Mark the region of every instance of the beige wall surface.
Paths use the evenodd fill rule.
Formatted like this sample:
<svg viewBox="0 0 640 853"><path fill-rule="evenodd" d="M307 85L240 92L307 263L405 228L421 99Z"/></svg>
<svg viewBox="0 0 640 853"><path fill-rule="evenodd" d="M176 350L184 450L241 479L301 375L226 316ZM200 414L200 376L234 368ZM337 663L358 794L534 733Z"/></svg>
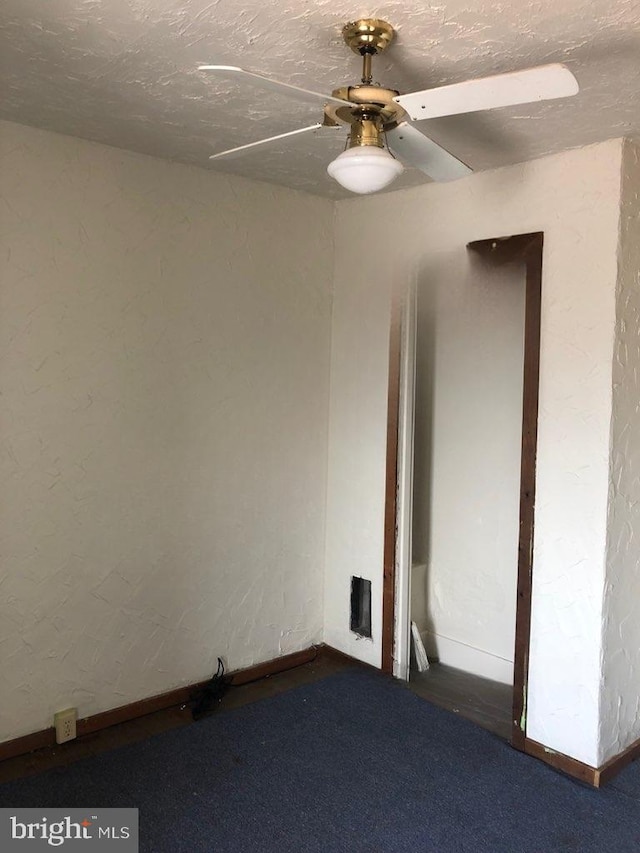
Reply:
<svg viewBox="0 0 640 853"><path fill-rule="evenodd" d="M639 549L640 527L640 149L636 143L625 139L622 166L622 192L616 302L616 336L612 368L613 398L606 585L604 611L604 675L601 688L601 764L624 749L640 737L640 558Z"/></svg>
<svg viewBox="0 0 640 853"><path fill-rule="evenodd" d="M49 726L55 711L73 705L85 716L207 677L221 654L234 669L303 648L319 639L379 666L390 296L425 280L470 240L541 230L545 232L534 582L527 734L547 746L594 765L636 736L636 695L620 685L637 668L624 649L636 643L630 608L637 482L625 474L625 460L636 458L630 431L637 394L624 366L633 362L635 262L637 162L627 147L620 271L617 264L622 144L614 141L458 181L340 203L5 123L0 125L0 426L4 491L0 520L0 642L3 688L0 741ZM349 581L352 574L372 580L373 640L349 632ZM604 654L612 660L601 686ZM458 535L459 519L451 518L450 535Z"/></svg>
<svg viewBox="0 0 640 853"><path fill-rule="evenodd" d="M621 146L618 140L491 172L477 174L451 184L436 184L381 196L337 203L333 328L325 592L325 638L328 643L371 663L380 664L382 573L388 354L391 294L418 280L436 257L459 251L468 241L535 231L545 232L542 310L540 398L533 600L527 736L592 765L597 764L611 397L611 369L614 333ZM360 640L348 630L348 578L357 572L371 579L374 610L373 641Z"/></svg>
<svg viewBox="0 0 640 853"><path fill-rule="evenodd" d="M221 654L234 669L300 649L321 639L333 207L327 200L14 125L0 124L0 288L0 419L3 498L0 519L0 636L2 691L0 741L50 726L54 711L74 705L82 717L208 677Z"/></svg>

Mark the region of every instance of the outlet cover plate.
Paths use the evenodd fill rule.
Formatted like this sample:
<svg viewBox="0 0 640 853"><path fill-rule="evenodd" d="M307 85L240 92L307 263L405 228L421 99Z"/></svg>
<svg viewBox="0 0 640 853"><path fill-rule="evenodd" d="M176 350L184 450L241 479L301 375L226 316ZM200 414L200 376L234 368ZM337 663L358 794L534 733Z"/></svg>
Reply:
<svg viewBox="0 0 640 853"><path fill-rule="evenodd" d="M58 712L54 716L54 723L56 734L56 743L61 744L76 738L76 730L77 712L76 708L71 708Z"/></svg>

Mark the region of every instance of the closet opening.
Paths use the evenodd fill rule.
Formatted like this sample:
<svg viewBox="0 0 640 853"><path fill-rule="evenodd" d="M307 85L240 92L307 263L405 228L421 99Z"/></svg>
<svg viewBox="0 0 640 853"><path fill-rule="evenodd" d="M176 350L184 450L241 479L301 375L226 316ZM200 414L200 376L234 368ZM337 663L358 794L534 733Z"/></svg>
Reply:
<svg viewBox="0 0 640 853"><path fill-rule="evenodd" d="M391 337L383 617L383 668L409 681L414 691L493 730L523 750L526 730L526 691L530 629L540 337L541 281L543 234L537 233L473 242L455 252L429 259L418 274L411 295L395 305ZM428 670L418 673L410 637L414 622L431 663Z"/></svg>

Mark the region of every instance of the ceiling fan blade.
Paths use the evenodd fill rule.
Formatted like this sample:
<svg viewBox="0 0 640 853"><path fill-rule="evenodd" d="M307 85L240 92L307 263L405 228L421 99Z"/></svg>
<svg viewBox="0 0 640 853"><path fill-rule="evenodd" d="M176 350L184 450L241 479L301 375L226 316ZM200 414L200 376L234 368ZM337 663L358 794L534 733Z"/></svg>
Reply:
<svg viewBox="0 0 640 853"><path fill-rule="evenodd" d="M238 67L217 65L200 65L197 70L204 71L210 71L232 77L241 77L250 84L267 90L313 102L332 103L342 106L355 106L347 101L330 95L326 95L274 80Z"/></svg>
<svg viewBox="0 0 640 853"><path fill-rule="evenodd" d="M401 122L395 129L386 132L387 141L390 148L400 159L409 165L418 168L434 180L440 182L452 181L467 176L473 172L469 167L423 134L418 129L406 122Z"/></svg>
<svg viewBox="0 0 640 853"><path fill-rule="evenodd" d="M209 160L216 160L225 157L229 157L243 154L251 149L267 145L289 137L308 132L316 131L322 128L333 131L341 129L338 125L334 126L328 126L317 123L312 125L287 132L230 149L225 150L209 156Z"/></svg>
<svg viewBox="0 0 640 853"><path fill-rule="evenodd" d="M398 96L393 99L404 108L413 120L419 120L460 114L570 96L579 92L578 82L568 68L561 64L550 64L526 70L483 78Z"/></svg>

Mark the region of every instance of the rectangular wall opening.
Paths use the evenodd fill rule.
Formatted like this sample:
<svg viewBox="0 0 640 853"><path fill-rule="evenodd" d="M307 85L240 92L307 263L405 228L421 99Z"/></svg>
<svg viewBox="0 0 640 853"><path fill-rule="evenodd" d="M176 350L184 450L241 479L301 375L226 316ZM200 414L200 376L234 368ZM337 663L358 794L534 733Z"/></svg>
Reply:
<svg viewBox="0 0 640 853"><path fill-rule="evenodd" d="M466 259L462 248L426 259L416 283L415 353L410 342L410 367L416 366L416 382L410 381L411 405L403 410L401 366L403 339L401 322L407 322L406 341L412 341L412 318L402 320L397 306L391 317L388 432L385 507L382 657L384 671L409 676L409 622L414 621L433 660L448 657L447 669L459 676L446 692L432 677L434 666L427 673L434 689L419 690L411 672L410 685L415 691L507 737L517 749L526 750L527 684L531 616L539 376L543 232L537 232L470 242ZM402 449L412 463L412 491L398 513L398 490L404 488L397 436L408 428L409 446ZM470 680L489 688L463 712L461 699L471 695ZM403 548L406 532L412 546ZM519 478L519 499L514 486ZM486 711L492 709L490 726Z"/></svg>
<svg viewBox="0 0 640 853"><path fill-rule="evenodd" d="M362 637L372 638L371 619L371 581L360 577L352 576L351 581L350 630Z"/></svg>
<svg viewBox="0 0 640 853"><path fill-rule="evenodd" d="M526 678L530 600L525 593L531 570L522 557L531 553L537 410L540 280L542 235L536 234L470 244L469 249L432 260L421 272L418 288L413 516L413 553L411 618L417 624L431 658L440 663L427 674L424 691L435 690L463 713L520 746L524 726L513 722L524 718L522 697ZM460 696L469 697L469 707L463 709Z"/></svg>

